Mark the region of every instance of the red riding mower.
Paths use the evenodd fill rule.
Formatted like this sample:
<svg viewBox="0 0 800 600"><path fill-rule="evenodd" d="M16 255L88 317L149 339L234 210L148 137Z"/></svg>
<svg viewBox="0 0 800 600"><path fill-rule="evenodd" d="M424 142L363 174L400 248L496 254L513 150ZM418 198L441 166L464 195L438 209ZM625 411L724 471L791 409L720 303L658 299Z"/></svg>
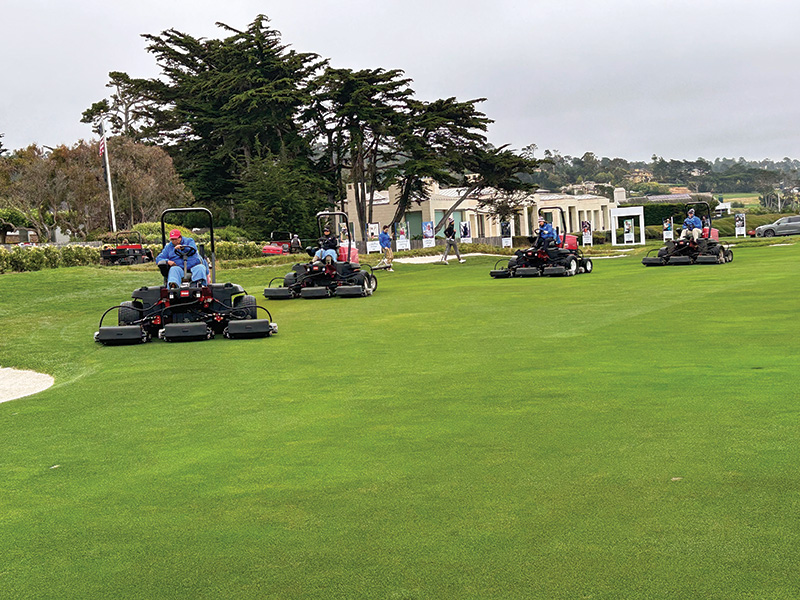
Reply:
<svg viewBox="0 0 800 600"><path fill-rule="evenodd" d="M490 271L490 276L495 279L517 277L562 276L571 276L583 273L591 273L593 269L593 264L591 259L584 256L578 245L576 236L560 233L557 227L555 231L561 242L539 240L539 229L534 230L538 237L529 237L532 247L517 250L514 257L509 260L505 268L497 268L502 261L497 262L494 269ZM564 211L560 207L539 209L539 214L560 212L562 227L566 223Z"/></svg>
<svg viewBox="0 0 800 600"><path fill-rule="evenodd" d="M704 201L696 201L685 204L686 211L696 206L701 208L705 207L705 215L708 220L708 225L702 228L702 232L696 241L692 235L684 239L666 241L665 245L656 251L651 249L641 262L646 266L683 265L700 264L724 264L733 260L733 252L728 244L720 243L718 230L712 227L712 216L709 204ZM656 252L656 256L651 256L652 252Z"/></svg>
<svg viewBox="0 0 800 600"><path fill-rule="evenodd" d="M263 293L266 299L319 298L327 298L332 296L347 297L369 297L377 288L377 280L369 267L369 271L363 270L358 262L358 249L352 246L352 229L345 212L326 212L316 214L320 233L319 247L306 248L307 253L312 257L311 262L295 264L290 272L283 277L277 277L270 281ZM326 238L322 237L324 228L328 226L328 220L340 217L347 233L347 246L337 247L337 260L321 260L314 257ZM276 281L280 281L283 285L272 286Z"/></svg>
<svg viewBox="0 0 800 600"><path fill-rule="evenodd" d="M211 256L210 264L211 282L204 285L195 285L186 279L192 275L186 261L198 251L187 246L180 246L175 252L183 259L184 279L179 287L171 288L166 285L170 267L166 264L158 266L165 280L162 286L143 286L132 293L132 300L110 308L102 315L99 328L94 337L96 341L105 345L121 345L147 342L154 337L159 337L167 341L191 341L211 339L219 332L229 339L267 337L277 332L277 326L266 309L257 305L255 298L238 285L230 283L216 283L216 274L213 219L211 212L204 208L178 208L165 210L161 215L162 243L166 246L165 216L170 213L203 212L209 216ZM109 312L115 310L118 315L118 326L103 326L103 320ZM257 309L267 312L268 319L257 319ZM199 249L203 262L205 258L202 245Z"/></svg>

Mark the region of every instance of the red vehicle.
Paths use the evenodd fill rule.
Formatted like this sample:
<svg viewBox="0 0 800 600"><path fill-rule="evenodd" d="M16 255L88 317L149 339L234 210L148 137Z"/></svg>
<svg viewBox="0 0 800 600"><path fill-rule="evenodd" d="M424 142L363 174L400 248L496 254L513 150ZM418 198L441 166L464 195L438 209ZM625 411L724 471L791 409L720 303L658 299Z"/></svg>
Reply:
<svg viewBox="0 0 800 600"><path fill-rule="evenodd" d="M141 233L137 231L121 231L116 233L114 246L104 246L101 250L101 264L108 265L126 265L141 264L154 261L154 258L151 250L143 246ZM134 243L129 243L128 238L132 238L136 237Z"/></svg>
<svg viewBox="0 0 800 600"><path fill-rule="evenodd" d="M277 231L272 231L270 237L270 243L266 245L262 248L262 255L266 256L275 255L283 255L302 252L302 242L297 235L292 236L291 232Z"/></svg>

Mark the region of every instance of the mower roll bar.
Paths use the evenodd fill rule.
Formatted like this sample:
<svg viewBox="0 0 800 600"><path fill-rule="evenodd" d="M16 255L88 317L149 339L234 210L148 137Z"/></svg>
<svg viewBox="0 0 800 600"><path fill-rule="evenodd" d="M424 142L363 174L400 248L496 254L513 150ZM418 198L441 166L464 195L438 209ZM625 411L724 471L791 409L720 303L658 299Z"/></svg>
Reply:
<svg viewBox="0 0 800 600"><path fill-rule="evenodd" d="M709 222L709 230L712 225L712 218L710 206L707 201L692 201L685 204L685 212L688 212L689 209L696 205L704 205L706 210L706 214L708 218Z"/></svg>
<svg viewBox="0 0 800 600"><path fill-rule="evenodd" d="M561 243L556 247L563 248L566 241L566 235L567 223L563 209L559 206L555 207L539 208L537 212L537 216L547 213L555 212L557 209L560 213L561 224L562 224L565 230L563 235L556 226L556 231L557 235L561 238Z"/></svg>
<svg viewBox="0 0 800 600"><path fill-rule="evenodd" d="M316 214L320 236L323 234L323 219L327 217L334 217L338 216L341 217L346 226L348 237L348 246L347 261L348 263L351 255L353 233L349 219L346 213L341 211L321 211ZM334 227L333 222L329 226Z"/></svg>
<svg viewBox="0 0 800 600"><path fill-rule="evenodd" d="M166 233L165 216L170 213L184 213L197 212L204 213L208 216L210 229L211 261L211 283L216 283L216 271L215 248L213 221L213 215L209 209L201 207L186 207L184 208L170 208L163 211L160 218L162 237L162 246L166 246L167 240Z"/></svg>

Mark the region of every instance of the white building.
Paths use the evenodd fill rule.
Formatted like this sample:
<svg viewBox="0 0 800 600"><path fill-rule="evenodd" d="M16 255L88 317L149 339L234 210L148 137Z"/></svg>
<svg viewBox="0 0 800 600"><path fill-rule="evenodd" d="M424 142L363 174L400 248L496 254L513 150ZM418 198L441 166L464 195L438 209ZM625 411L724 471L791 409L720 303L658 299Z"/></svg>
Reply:
<svg viewBox="0 0 800 600"><path fill-rule="evenodd" d="M546 192L527 195L520 212L512 221L512 236L530 236L537 224L537 213L539 209L562 209L566 223L560 223L560 211L543 211L562 231L579 232L582 221L590 221L594 231L608 231L611 226L609 210L618 206L617 201L601 196L591 194L571 195ZM429 199L421 204L414 203L403 218L409 223L410 237L422 236L422 222L431 221L437 225L446 212L463 194L464 188L439 188L437 183L431 182ZM500 237L500 222L484 209L478 209L478 195L466 198L453 214L457 227L463 220L469 220L473 238L483 238ZM389 190L376 192L374 201L372 223L391 224L396 210L396 200L399 190L393 185ZM356 231L362 231L365 227L359 222L355 204L355 194L352 184L347 185L346 212ZM441 229L436 235L442 235Z"/></svg>

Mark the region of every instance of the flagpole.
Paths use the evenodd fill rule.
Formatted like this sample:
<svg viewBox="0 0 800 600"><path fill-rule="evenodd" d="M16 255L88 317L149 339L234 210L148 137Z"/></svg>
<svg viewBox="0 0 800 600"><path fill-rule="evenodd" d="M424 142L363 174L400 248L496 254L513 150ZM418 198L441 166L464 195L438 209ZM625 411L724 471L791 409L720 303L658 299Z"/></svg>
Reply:
<svg viewBox="0 0 800 600"><path fill-rule="evenodd" d="M110 205L112 225L112 230L115 234L117 230L114 203L109 161L104 125L104 121L100 121L100 129L102 136L100 143L100 151L104 158L104 167L106 175Z"/></svg>

